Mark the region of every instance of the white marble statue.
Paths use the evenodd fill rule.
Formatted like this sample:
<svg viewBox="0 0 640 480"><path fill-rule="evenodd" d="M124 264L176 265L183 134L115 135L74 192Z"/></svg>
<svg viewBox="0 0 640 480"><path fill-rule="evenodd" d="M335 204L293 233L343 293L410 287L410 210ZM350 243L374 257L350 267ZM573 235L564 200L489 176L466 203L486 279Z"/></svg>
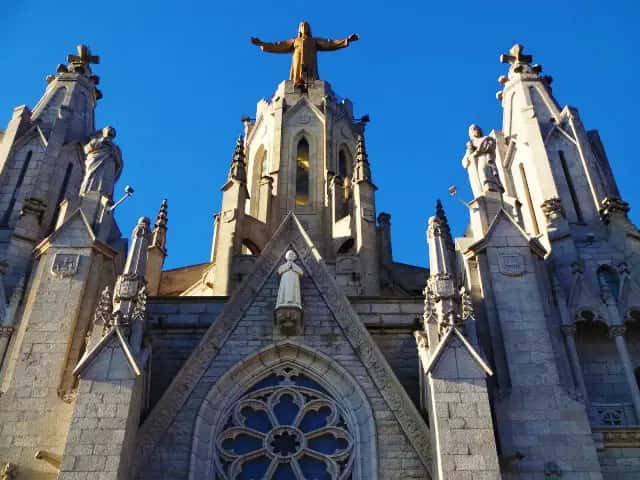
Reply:
<svg viewBox="0 0 640 480"><path fill-rule="evenodd" d="M121 150L112 142L116 134L114 127L107 126L90 139L84 146L84 151L86 156L85 165L85 175L80 189L80 193L94 192L100 192L106 195L111 196L113 192L114 186L122 168Z"/></svg>
<svg viewBox="0 0 640 480"><path fill-rule="evenodd" d="M295 262L297 256L294 251L288 250L285 255L286 263L279 267L277 271L280 276L280 282L276 305L276 310L283 307L293 307L302 309L302 305L300 279L303 275L303 271Z"/></svg>
<svg viewBox="0 0 640 480"><path fill-rule="evenodd" d="M495 148L496 150L496 140L490 136L484 136L482 129L473 123L469 128L469 138L466 153L463 159L463 166L468 172L474 197L476 197L488 191L501 192L503 189L497 172Z"/></svg>

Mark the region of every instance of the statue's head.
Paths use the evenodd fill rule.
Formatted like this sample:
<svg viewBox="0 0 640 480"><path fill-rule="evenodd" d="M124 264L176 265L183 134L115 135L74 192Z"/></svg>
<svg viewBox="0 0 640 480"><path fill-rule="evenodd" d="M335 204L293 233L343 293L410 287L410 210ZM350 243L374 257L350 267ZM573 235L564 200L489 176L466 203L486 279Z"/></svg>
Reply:
<svg viewBox="0 0 640 480"><path fill-rule="evenodd" d="M297 257L296 253L292 250L288 250L285 255L285 259L290 262L291 262L295 261Z"/></svg>
<svg viewBox="0 0 640 480"><path fill-rule="evenodd" d="M304 38L306 37L310 37L312 36L311 32L311 28L309 23L305 21L301 22L300 21L298 32L298 37Z"/></svg>
<svg viewBox="0 0 640 480"><path fill-rule="evenodd" d="M112 139L116 136L116 132L114 128L110 126L107 126L102 129L102 133L103 137Z"/></svg>
<svg viewBox="0 0 640 480"><path fill-rule="evenodd" d="M483 132L481 128L477 125L472 123L469 127L469 136L471 139L476 138L480 138L483 136Z"/></svg>

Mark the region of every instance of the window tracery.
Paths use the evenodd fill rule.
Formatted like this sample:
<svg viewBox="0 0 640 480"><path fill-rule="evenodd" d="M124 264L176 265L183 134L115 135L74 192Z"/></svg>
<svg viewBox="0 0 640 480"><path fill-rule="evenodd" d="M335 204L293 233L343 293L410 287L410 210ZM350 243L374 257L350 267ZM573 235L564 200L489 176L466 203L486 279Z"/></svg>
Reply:
<svg viewBox="0 0 640 480"><path fill-rule="evenodd" d="M342 409L325 388L293 365L284 365L275 369L247 390L232 406L223 419L223 425L216 437L216 467L219 478L243 480L258 479L298 480L309 479L346 480L351 478L353 461L354 441L345 420Z"/></svg>

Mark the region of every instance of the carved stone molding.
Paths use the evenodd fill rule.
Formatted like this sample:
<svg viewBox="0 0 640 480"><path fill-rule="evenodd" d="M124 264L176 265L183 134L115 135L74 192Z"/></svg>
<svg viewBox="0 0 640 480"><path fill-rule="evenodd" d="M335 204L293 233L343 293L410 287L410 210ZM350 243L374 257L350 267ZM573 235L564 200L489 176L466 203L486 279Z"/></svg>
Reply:
<svg viewBox="0 0 640 480"><path fill-rule="evenodd" d="M615 326L611 326L608 332L608 334L609 338L613 338L617 336L624 336L626 332L626 327L622 325L613 325Z"/></svg>
<svg viewBox="0 0 640 480"><path fill-rule="evenodd" d="M414 334L417 344L417 346L419 350L426 349L428 348L428 337L425 331L415 331Z"/></svg>
<svg viewBox="0 0 640 480"><path fill-rule="evenodd" d="M560 198L556 197L553 197L546 200L541 204L541 208L545 216L549 222L562 218L566 218L566 213L563 206Z"/></svg>
<svg viewBox="0 0 640 480"><path fill-rule="evenodd" d="M14 327L10 326L0 326L0 338L5 337L10 338L14 330Z"/></svg>
<svg viewBox="0 0 640 480"><path fill-rule="evenodd" d="M640 427L594 427L593 429L594 433L600 434L605 448L640 448Z"/></svg>
<svg viewBox="0 0 640 480"><path fill-rule="evenodd" d="M626 218L628 213L630 209L629 204L618 197L606 197L602 202L602 206L600 209L600 214L604 221L607 222L614 216Z"/></svg>
<svg viewBox="0 0 640 480"><path fill-rule="evenodd" d="M0 465L0 480L13 480L17 473L17 465L10 462L6 462Z"/></svg>
<svg viewBox="0 0 640 480"><path fill-rule="evenodd" d="M35 216L40 224L44 213L46 210L46 203L41 200L37 198L28 198L24 200L23 205L20 212L21 217L29 214Z"/></svg>

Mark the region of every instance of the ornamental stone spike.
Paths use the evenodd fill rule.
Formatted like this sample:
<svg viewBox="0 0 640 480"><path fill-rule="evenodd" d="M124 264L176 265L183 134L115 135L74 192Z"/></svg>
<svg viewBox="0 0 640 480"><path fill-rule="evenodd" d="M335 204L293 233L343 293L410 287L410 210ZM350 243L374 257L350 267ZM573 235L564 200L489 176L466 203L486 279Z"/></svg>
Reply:
<svg viewBox="0 0 640 480"><path fill-rule="evenodd" d="M151 234L149 230L149 219L146 217L141 217L138 222L132 233L131 242L123 272L117 279L114 294L114 314L116 314L117 318L126 321L130 315L135 305L135 299L139 291L145 284L145 275L147 259L147 253L150 242Z"/></svg>
<svg viewBox="0 0 640 480"><path fill-rule="evenodd" d="M168 203L166 197L162 202L159 211L157 215L156 220L152 234L151 247L157 247L166 250L166 235L168 219Z"/></svg>
<svg viewBox="0 0 640 480"><path fill-rule="evenodd" d="M229 173L229 180L235 180L242 183L246 183L247 179L245 157L245 152L244 139L242 135L240 135L236 142L233 158Z"/></svg>
<svg viewBox="0 0 640 480"><path fill-rule="evenodd" d="M356 142L356 152L354 164L353 182L371 182L371 172L363 134L358 134Z"/></svg>
<svg viewBox="0 0 640 480"><path fill-rule="evenodd" d="M150 239L150 233L149 228L150 222L147 217L140 217L137 224L132 233L131 244L128 253L123 275L143 276L146 265L146 254Z"/></svg>
<svg viewBox="0 0 640 480"><path fill-rule="evenodd" d="M448 221L440 200L438 200L436 206L436 215L429 218L427 232L427 239L429 247L429 257L431 270L431 275L442 274L449 274L453 273L453 242Z"/></svg>

